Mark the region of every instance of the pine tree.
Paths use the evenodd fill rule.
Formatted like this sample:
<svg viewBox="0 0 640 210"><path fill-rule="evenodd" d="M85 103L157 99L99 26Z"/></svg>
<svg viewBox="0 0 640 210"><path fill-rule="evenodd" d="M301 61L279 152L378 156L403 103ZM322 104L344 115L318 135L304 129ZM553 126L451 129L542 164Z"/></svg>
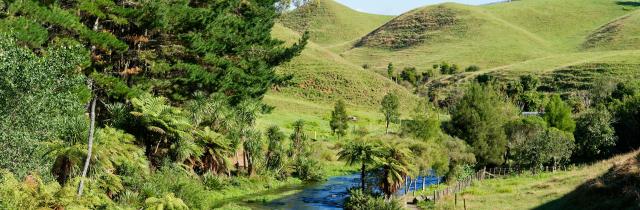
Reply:
<svg viewBox="0 0 640 210"><path fill-rule="evenodd" d="M346 135L346 132L349 126L348 125L348 118L346 109L345 104L343 100L339 100L336 104L334 108L334 111L332 111L330 125L332 132L340 137Z"/></svg>
<svg viewBox="0 0 640 210"><path fill-rule="evenodd" d="M393 79L394 70L394 66L393 63L389 63L387 67L387 74L389 79Z"/></svg>

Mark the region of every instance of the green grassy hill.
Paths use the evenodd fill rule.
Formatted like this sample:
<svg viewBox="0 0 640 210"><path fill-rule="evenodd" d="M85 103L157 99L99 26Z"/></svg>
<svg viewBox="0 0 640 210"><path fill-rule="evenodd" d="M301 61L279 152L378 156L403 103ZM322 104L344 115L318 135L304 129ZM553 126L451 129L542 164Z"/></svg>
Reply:
<svg viewBox="0 0 640 210"><path fill-rule="evenodd" d="M311 35L311 40L326 47L330 46L335 47L346 46L388 21L393 17L391 16L378 15L363 13L359 12L331 0L313 0L307 4L291 12L287 13L280 18L281 24L299 33L309 31Z"/></svg>
<svg viewBox="0 0 640 210"><path fill-rule="evenodd" d="M259 119L258 123L260 127L266 127L272 125L278 125L287 130L291 129L291 124L297 120L302 119L307 122L308 129L312 131L312 137L320 139L332 138L329 126L330 114L336 101L342 98L347 103L349 114L358 118L358 122L354 123L356 127L364 127L372 133L384 133L383 123L378 122L384 118L378 111L380 102L386 93L393 92L398 94L402 104L401 108L403 113L408 113L412 111L418 99L410 91L373 71L365 69L346 60L311 40L305 50L292 61L278 68L280 73L289 73L294 74L293 85L286 87L277 87L271 90L265 98L266 103L276 107L272 113ZM290 29L277 24L273 30L273 35L288 42L293 42L299 38L300 34Z"/></svg>
<svg viewBox="0 0 640 210"><path fill-rule="evenodd" d="M283 15L274 30L274 35L290 42L296 40L303 31L310 31L311 42L301 56L281 67L278 71L295 74L295 86L283 88L275 88L266 99L269 103L278 104L282 110L297 110L324 129L331 106L337 99L344 99L354 110L365 110L360 114L374 121L377 117L377 106L382 96L390 91L399 92L404 103L410 104L403 107L405 113L410 111L415 98L410 91L394 83L381 75L389 62L393 62L398 70L408 66L417 67L419 71L429 69L433 65L444 61L457 64L463 68L469 65L477 65L481 67L480 71L440 77L431 82L441 88L449 89L483 74L489 73L503 80L515 79L524 74L539 74L550 91L562 92L588 89L597 78L612 78L616 80L632 80L640 77L640 10L640 3L633 1L611 0L525 0L478 6L449 3L418 8L396 17L367 14L355 11L331 0L314 0L309 4ZM371 69L362 69L363 64L369 65ZM314 110L325 110L322 114ZM270 119L275 122L282 120Z"/></svg>
<svg viewBox="0 0 640 210"><path fill-rule="evenodd" d="M285 96L317 102L332 104L338 100L343 99L349 104L360 107L377 107L383 96L389 92L395 92L400 95L401 101L405 104L411 104L416 98L412 93L383 76L354 64L346 60L314 42L310 42L302 54L291 62L279 67L278 70L283 73L291 73L295 76L293 80L295 84L291 87L275 88L270 94ZM282 26L276 25L273 32L275 36L283 40L292 41L298 38L299 34Z"/></svg>
<svg viewBox="0 0 640 210"><path fill-rule="evenodd" d="M634 12L630 14L623 16L608 23L591 33L583 44L584 48L592 50L620 50L637 49L640 44L640 12Z"/></svg>
<svg viewBox="0 0 640 210"><path fill-rule="evenodd" d="M378 69L384 68L388 62L393 62L399 66L413 66L424 70L443 61L464 66L475 64L484 69L493 69L543 59L544 70L556 68L597 58L604 53L581 56L575 54L595 50L584 48L589 43L596 42L597 51L626 50L638 49L640 45L637 41L638 13L634 11L638 5L615 0L566 0L562 1L546 0L523 0L518 1L480 6L469 6L449 3L416 9L395 18L361 39L354 47L342 53L346 59L356 63L367 63ZM537 65L523 66L528 71L540 70ZM606 28L613 24L617 29L612 32ZM605 35L609 38L593 38Z"/></svg>

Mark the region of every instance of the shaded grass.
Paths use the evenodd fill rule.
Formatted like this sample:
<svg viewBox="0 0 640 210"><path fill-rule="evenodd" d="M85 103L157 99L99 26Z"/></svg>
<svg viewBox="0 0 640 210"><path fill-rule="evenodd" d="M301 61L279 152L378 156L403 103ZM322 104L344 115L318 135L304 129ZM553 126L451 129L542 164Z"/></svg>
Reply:
<svg viewBox="0 0 640 210"><path fill-rule="evenodd" d="M640 209L640 154L620 163L616 163L608 172L601 176L586 182L570 193L565 195L560 198L536 207L536 209L566 209L571 208L588 210L605 209Z"/></svg>
<svg viewBox="0 0 640 210"><path fill-rule="evenodd" d="M502 178L487 180L480 182L475 182L471 187L466 189L458 198L458 206L454 206L453 197L449 197L436 203L436 209L462 209L462 199L466 200L467 209L531 209L560 198L576 189L576 188L589 180L599 176L603 174L615 164L635 156L639 152L634 152L628 154L622 155L587 166L577 167L567 171L549 172L537 174L527 174Z"/></svg>

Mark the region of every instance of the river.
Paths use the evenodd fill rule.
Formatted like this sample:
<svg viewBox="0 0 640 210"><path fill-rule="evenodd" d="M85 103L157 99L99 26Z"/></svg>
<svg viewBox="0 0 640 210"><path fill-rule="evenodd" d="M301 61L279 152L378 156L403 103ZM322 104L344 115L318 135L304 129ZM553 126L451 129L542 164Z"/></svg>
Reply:
<svg viewBox="0 0 640 210"><path fill-rule="evenodd" d="M271 209L294 210L331 210L342 209L344 200L348 195L347 190L352 187L356 187L360 185L360 174L353 174L351 175L339 176L331 177L324 182L304 186L300 192L266 203L251 203L247 205L253 209ZM426 177L425 186L436 184L439 181L437 177ZM422 177L418 177L417 187L419 191L422 186ZM405 192L404 187L398 191L398 196ZM414 190L414 186L411 186L410 191Z"/></svg>

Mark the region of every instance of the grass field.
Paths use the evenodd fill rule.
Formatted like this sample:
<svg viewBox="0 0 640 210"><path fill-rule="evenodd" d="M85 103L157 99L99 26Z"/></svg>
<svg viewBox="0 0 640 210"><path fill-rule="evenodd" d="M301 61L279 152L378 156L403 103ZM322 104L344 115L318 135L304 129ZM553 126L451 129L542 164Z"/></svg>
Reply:
<svg viewBox="0 0 640 210"><path fill-rule="evenodd" d="M544 205L550 202L558 202L566 195L572 192L589 180L599 177L604 174L611 168L637 156L639 152L634 152L619 156L587 166L578 167L568 171L551 172L536 174L530 174L487 180L474 183L472 187L468 188L458 197L459 201L456 207L452 196L435 204L437 209L463 209L462 203L462 199L466 200L467 209L481 210L488 209L494 210L497 209L566 209L566 206L560 205Z"/></svg>

